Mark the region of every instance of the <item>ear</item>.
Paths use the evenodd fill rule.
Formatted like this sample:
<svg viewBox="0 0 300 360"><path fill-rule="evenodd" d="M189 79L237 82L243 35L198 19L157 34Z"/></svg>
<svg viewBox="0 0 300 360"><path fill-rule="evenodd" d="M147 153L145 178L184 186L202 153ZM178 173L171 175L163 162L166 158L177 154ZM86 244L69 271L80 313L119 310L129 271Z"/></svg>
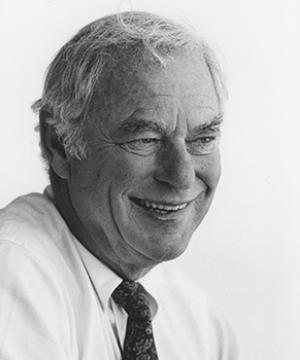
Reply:
<svg viewBox="0 0 300 360"><path fill-rule="evenodd" d="M41 109L39 116L40 137L41 146L44 152L48 159L49 165L56 174L58 176L63 179L68 179L70 174L69 167L69 162L64 147L60 141L53 126L47 123L47 120L53 116L49 111Z"/></svg>

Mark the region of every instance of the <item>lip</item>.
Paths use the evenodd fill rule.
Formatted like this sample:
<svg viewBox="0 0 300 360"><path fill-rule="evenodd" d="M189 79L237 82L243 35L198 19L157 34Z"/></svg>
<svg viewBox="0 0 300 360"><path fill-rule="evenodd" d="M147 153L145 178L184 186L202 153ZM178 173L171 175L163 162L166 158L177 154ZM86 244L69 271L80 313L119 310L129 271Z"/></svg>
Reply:
<svg viewBox="0 0 300 360"><path fill-rule="evenodd" d="M131 203L141 211L151 217L156 219L163 220L174 220L178 218L182 214L190 207L190 204L196 199L185 201L156 201L143 199L135 197L130 197Z"/></svg>

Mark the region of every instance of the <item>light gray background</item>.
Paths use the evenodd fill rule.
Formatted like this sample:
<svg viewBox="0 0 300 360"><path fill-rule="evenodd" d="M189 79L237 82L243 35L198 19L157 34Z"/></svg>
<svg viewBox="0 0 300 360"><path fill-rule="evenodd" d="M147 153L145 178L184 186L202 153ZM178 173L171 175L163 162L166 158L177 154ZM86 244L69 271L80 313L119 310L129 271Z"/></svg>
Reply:
<svg viewBox="0 0 300 360"><path fill-rule="evenodd" d="M1 40L0 73L0 203L1 207L19 194L42 190L48 181L39 157L37 134L33 132L36 119L30 110L30 104L40 96L44 70L60 46L82 26L98 17L120 10L138 9L152 11L191 23L211 42L218 52L227 75L230 97L227 108L222 146L223 156L223 174L215 200L209 214L194 236L188 251L178 260L171 262L169 266L181 266L200 282L218 308L222 309L236 331L244 360L299 360L300 308L299 277L300 273L299 196L300 173L299 166L299 153L296 148L299 138L299 33L299 2L291 0L218 0L196 1L138 0L134 1L66 0L0 0L0 28Z"/></svg>

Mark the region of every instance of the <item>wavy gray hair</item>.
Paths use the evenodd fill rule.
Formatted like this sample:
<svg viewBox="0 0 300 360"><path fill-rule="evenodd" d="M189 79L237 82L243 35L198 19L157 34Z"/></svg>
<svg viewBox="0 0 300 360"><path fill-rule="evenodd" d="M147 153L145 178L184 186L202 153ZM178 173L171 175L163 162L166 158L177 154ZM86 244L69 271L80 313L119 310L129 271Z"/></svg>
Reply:
<svg viewBox="0 0 300 360"><path fill-rule="evenodd" d="M50 112L51 116L46 121L55 128L56 134L62 143L67 154L78 159L87 158L88 148L83 129L86 121L90 103L97 86L101 85L101 76L111 65L115 55L123 53L137 57L138 50L143 51L147 50L150 56L161 66L165 66L173 51L182 48L200 48L214 82L218 98L221 104L227 93L224 83L224 78L218 62L212 50L205 42L201 40L193 30L162 17L147 12L125 12L98 19L83 28L68 42L62 47L48 68L45 81L42 97L31 106L35 113L44 110ZM43 157L47 160L47 155L41 143Z"/></svg>

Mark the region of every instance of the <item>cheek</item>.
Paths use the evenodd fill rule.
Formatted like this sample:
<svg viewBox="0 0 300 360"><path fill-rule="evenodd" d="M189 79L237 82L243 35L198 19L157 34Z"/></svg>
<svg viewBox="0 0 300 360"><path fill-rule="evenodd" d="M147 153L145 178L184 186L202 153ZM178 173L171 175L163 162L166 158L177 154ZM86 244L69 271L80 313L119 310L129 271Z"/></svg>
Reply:
<svg viewBox="0 0 300 360"><path fill-rule="evenodd" d="M216 188L217 185L219 181L221 173L221 162L220 155L219 151L218 151L214 153L206 156L204 156L196 160L196 166L195 164L196 171L196 175L201 179L212 189Z"/></svg>
<svg viewBox="0 0 300 360"><path fill-rule="evenodd" d="M119 182L130 182L133 184L139 184L143 180L147 179L151 175L153 167L153 159L150 157L143 157L131 154L121 150L124 154L113 161L113 166L111 167L111 171L110 176L114 179Z"/></svg>
<svg viewBox="0 0 300 360"><path fill-rule="evenodd" d="M210 176L212 180L213 183L217 184L220 178L221 174L221 160L220 153L219 151L215 153L210 160L209 164L209 168Z"/></svg>
<svg viewBox="0 0 300 360"><path fill-rule="evenodd" d="M127 152L119 148L115 147L103 151L90 157L88 160L82 162L77 161L72 164L71 171L72 175L70 181L71 185L77 192L86 194L89 193L91 197L105 193L107 194L108 188L111 184L116 190L116 186L121 191L125 190L130 187L130 188L140 186L150 179L154 164L154 158L150 157L142 157Z"/></svg>

